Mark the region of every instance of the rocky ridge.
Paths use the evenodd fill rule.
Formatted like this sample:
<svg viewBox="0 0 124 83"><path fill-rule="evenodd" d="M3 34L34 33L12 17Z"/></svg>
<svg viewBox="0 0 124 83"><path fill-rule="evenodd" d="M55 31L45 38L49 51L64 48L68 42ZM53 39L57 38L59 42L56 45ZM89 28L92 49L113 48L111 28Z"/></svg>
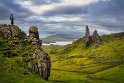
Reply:
<svg viewBox="0 0 124 83"><path fill-rule="evenodd" d="M25 46L25 47L30 44L34 46L36 48L34 48L32 53L26 55L24 55L29 57L32 59L28 60L25 61L29 69L33 70L34 71L41 76L44 80L48 80L49 76L50 78L51 61L51 60L47 53L43 50L41 46L42 44L42 39L41 41L39 37L38 28L35 26L33 26L29 28L29 37L28 34L27 36L25 32L21 31L21 30L18 26L14 25L0 24L0 37L5 38L3 39L8 39L10 44L14 46ZM9 57L9 54L8 55ZM36 62L33 62L34 61Z"/></svg>

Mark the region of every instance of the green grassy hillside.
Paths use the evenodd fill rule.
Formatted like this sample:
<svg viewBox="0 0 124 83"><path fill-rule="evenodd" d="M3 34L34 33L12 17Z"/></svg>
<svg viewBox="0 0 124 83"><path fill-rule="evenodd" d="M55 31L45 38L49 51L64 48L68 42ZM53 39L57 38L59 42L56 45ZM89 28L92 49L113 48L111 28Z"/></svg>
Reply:
<svg viewBox="0 0 124 83"><path fill-rule="evenodd" d="M30 53L32 49L36 47L29 45L25 47L19 46L13 46L8 43L10 41L0 38L0 83L47 83L47 81L42 80L42 78L38 75L36 74L32 71L28 69L26 63L24 61L30 58L26 57L22 56L24 55L30 51ZM27 51L28 49L29 51Z"/></svg>
<svg viewBox="0 0 124 83"><path fill-rule="evenodd" d="M124 38L120 38L120 39L117 38L111 34L112 35L103 35L102 38L104 41L102 45L100 47L96 48L95 49L94 44L92 44L88 47L86 48L84 47L82 39L80 39L76 41L69 45L63 46L53 46L55 45L48 46L44 46L43 49L51 56L52 62L52 66L51 75L49 81L44 81L40 76L36 74L31 70L28 69L26 63L24 62L32 58L27 57L29 56L24 56L31 53L32 53L35 46L30 45L30 44L26 46L13 46L8 43L10 41L1 38L0 41L0 83L52 83L79 83L124 83ZM8 55L9 53L9 57Z"/></svg>
<svg viewBox="0 0 124 83"><path fill-rule="evenodd" d="M74 82L83 83L123 83L124 81L124 65L124 38L120 39L117 39L114 35L110 34L112 35L104 35L100 38L102 38L104 42L103 43L100 47L96 48L95 48L93 44L86 48L84 47L82 39L80 39L74 42L73 44L65 46L47 46L43 48L48 52L52 59L52 71L50 80L52 81L59 82L76 83Z"/></svg>

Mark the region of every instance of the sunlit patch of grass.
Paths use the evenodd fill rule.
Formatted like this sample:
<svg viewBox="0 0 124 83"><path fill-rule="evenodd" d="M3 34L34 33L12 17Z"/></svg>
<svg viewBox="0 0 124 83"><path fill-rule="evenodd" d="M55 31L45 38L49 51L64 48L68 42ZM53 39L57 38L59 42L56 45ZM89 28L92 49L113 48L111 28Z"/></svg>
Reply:
<svg viewBox="0 0 124 83"><path fill-rule="evenodd" d="M60 83L92 83L88 80L89 79L85 77L87 77L86 73L85 75L79 74L81 73L71 72L61 71L57 71L53 70L51 73L50 81Z"/></svg>
<svg viewBox="0 0 124 83"><path fill-rule="evenodd" d="M107 70L99 72L89 76L89 78L99 80L105 80L112 81L112 83L123 83L124 81L124 64L117 66L113 68L111 68ZM111 82L110 81L110 83L111 83Z"/></svg>

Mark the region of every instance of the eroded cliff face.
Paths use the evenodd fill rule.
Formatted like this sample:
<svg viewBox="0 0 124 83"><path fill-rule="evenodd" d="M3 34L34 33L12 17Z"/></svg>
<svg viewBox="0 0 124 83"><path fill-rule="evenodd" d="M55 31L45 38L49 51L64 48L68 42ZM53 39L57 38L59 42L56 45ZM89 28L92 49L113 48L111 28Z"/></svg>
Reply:
<svg viewBox="0 0 124 83"><path fill-rule="evenodd" d="M27 62L29 69L32 69L42 77L43 79L48 80L48 79L50 76L51 60L47 53L40 48L35 48L34 51L33 55L32 53L30 57L33 59L28 61Z"/></svg>
<svg viewBox="0 0 124 83"><path fill-rule="evenodd" d="M51 64L51 60L47 53L44 51L43 50L41 46L42 44L42 42L39 37L38 28L35 26L30 27L29 30L29 36L28 36L22 31L21 30L18 26L14 25L1 24L0 27L0 37L7 39L8 39L10 44L14 46L24 46L26 49L26 46L31 45L33 46L28 50L27 49L27 54L24 55L24 57L28 57L28 59L23 61L27 62L26 63L29 69L33 70L38 74L45 80L49 80L48 79L50 75ZM33 49L31 53L30 50L32 49ZM9 54L8 55L9 57Z"/></svg>

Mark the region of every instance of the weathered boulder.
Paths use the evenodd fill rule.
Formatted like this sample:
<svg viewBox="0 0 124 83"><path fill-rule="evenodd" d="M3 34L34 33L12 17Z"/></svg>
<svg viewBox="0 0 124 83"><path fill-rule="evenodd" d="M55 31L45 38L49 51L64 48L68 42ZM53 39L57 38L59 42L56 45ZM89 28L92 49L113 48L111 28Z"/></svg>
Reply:
<svg viewBox="0 0 124 83"><path fill-rule="evenodd" d="M38 28L35 26L31 26L29 29L29 38L33 45L41 46L42 44L42 39L41 41L39 37Z"/></svg>
<svg viewBox="0 0 124 83"><path fill-rule="evenodd" d="M34 38L39 39L39 37L38 28L35 26L31 26L29 29L29 36L30 38Z"/></svg>

